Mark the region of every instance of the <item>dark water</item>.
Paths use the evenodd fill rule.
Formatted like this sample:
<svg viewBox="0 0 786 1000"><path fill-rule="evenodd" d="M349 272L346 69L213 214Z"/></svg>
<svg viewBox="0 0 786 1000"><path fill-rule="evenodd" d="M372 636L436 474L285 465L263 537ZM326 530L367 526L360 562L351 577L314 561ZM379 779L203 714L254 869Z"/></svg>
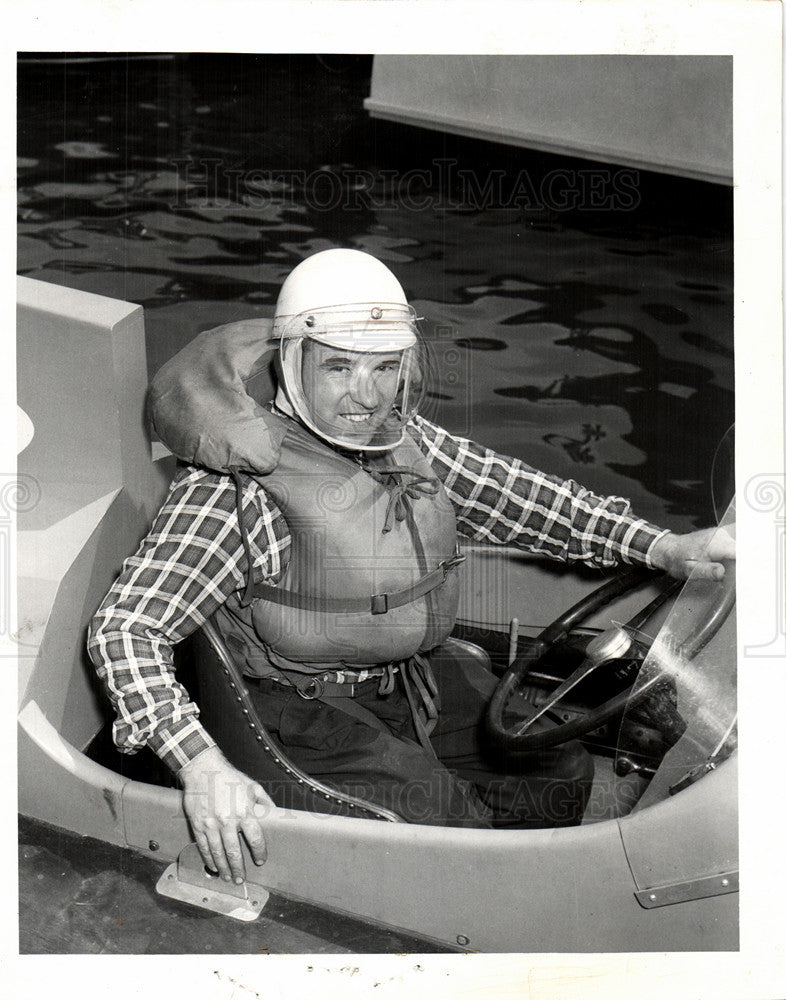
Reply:
<svg viewBox="0 0 786 1000"><path fill-rule="evenodd" d="M630 497L641 515L679 529L713 520L708 484L714 447L733 419L732 200L729 189L445 136L370 120L361 105L369 91L370 59L363 57L182 57L69 64L24 60L19 73L19 273L144 305L151 374L196 332L230 320L271 314L279 285L292 266L313 251L339 245L369 250L389 264L405 288L438 352L441 381L430 398L428 414L452 429L594 489Z"/></svg>

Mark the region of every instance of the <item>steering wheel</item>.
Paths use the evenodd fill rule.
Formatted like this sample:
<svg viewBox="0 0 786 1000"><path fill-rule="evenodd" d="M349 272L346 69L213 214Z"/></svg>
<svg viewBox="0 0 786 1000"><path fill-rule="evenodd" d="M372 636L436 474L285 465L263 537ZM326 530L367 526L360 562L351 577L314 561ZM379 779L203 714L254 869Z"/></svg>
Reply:
<svg viewBox="0 0 786 1000"><path fill-rule="evenodd" d="M539 731L531 731L532 723L541 718L571 690L600 665L644 650L630 634L643 629L656 612L684 582L663 577L664 589L628 623L627 628L615 626L594 637L586 648L584 661L553 693L546 703L530 717L515 724L515 728L506 728L503 717L505 706L525 675L552 649L567 638L568 632L608 602L634 590L653 578L651 573L635 570L621 574L595 590L550 624L536 639L532 652L514 662L500 680L487 708L486 722L491 738L505 749L519 751L537 750L553 747L586 734L598 728L625 708L640 701L663 675L657 673L634 692L632 685L580 718ZM709 619L701 624L683 649L683 653L689 660L711 640L725 621L734 604L733 587L714 610Z"/></svg>
<svg viewBox="0 0 786 1000"><path fill-rule="evenodd" d="M553 693L533 715L509 728L503 723L504 709L525 675L552 649L567 638L569 632L606 603L634 590L652 578L652 574L639 569L620 574L591 593L550 624L536 639L530 652L512 663L497 685L486 710L486 727L492 739L503 748L512 751L529 751L553 747L594 731L627 707L632 707L645 698L664 677L663 672L656 669L644 680L615 695L582 718L555 725L549 729L532 731L532 724L542 718L570 691L602 664L634 654L646 653L646 647L633 638L684 582L663 578L664 586L661 592L624 627L615 626L594 637L586 647L584 661ZM726 621L735 604L736 590L733 585L725 589L719 601L713 603L709 614L697 623L693 631L680 645L679 652L684 661L690 661L712 640ZM733 478L733 425L724 437L713 460L712 479L716 520L720 522L717 496L731 469Z"/></svg>

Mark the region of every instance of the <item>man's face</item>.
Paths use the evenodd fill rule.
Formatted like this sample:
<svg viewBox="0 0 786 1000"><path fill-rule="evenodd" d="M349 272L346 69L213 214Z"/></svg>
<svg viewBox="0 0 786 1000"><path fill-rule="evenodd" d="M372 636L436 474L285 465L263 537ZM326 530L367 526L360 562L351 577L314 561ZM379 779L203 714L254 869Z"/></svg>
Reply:
<svg viewBox="0 0 786 1000"><path fill-rule="evenodd" d="M302 376L303 390L314 424L329 436L361 445L369 442L388 417L397 395L402 352L394 352L382 354L353 352L306 340L303 345Z"/></svg>

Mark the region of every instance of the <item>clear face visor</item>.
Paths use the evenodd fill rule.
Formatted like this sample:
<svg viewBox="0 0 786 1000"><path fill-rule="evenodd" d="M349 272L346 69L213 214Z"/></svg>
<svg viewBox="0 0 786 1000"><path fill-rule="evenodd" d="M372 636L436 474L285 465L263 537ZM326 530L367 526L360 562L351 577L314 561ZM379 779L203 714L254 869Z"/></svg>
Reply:
<svg viewBox="0 0 786 1000"><path fill-rule="evenodd" d="M333 445L357 451L387 451L397 446L403 439L406 424L417 411L425 390L429 365L424 346L418 335L415 312L409 306L376 304L302 313L292 319L282 331L280 357L286 399L294 412L310 430Z"/></svg>

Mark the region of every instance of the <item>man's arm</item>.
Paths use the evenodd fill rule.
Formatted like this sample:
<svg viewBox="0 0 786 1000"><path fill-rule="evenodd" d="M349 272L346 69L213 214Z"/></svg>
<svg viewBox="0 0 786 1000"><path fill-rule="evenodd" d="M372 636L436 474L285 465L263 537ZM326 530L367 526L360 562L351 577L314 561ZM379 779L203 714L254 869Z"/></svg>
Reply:
<svg viewBox="0 0 786 1000"><path fill-rule="evenodd" d="M238 832L242 829L258 863L265 859L262 834L253 812L254 801L269 801L261 787L228 764L198 720L198 710L174 676L172 647L200 626L226 598L244 584L247 567L237 516L235 488L228 478L193 470L179 474L150 531L135 555L128 560L91 624L87 649L116 709L115 740L121 750L130 753L147 743L176 774L185 788L185 806L205 863L219 870L224 878L243 878ZM242 497L254 566L267 580L277 580L290 539L280 514L264 502L264 495L248 482Z"/></svg>
<svg viewBox="0 0 786 1000"><path fill-rule="evenodd" d="M573 481L542 473L517 459L498 454L467 439L456 437L418 416L409 427L442 482L456 510L459 532L473 540L504 544L514 544L540 555L568 562L581 562L608 568L621 562L663 569L676 577L687 577L693 571L718 579L724 573L722 560L735 558L732 537L710 543L712 530L676 535L635 516L627 499L598 496Z"/></svg>

